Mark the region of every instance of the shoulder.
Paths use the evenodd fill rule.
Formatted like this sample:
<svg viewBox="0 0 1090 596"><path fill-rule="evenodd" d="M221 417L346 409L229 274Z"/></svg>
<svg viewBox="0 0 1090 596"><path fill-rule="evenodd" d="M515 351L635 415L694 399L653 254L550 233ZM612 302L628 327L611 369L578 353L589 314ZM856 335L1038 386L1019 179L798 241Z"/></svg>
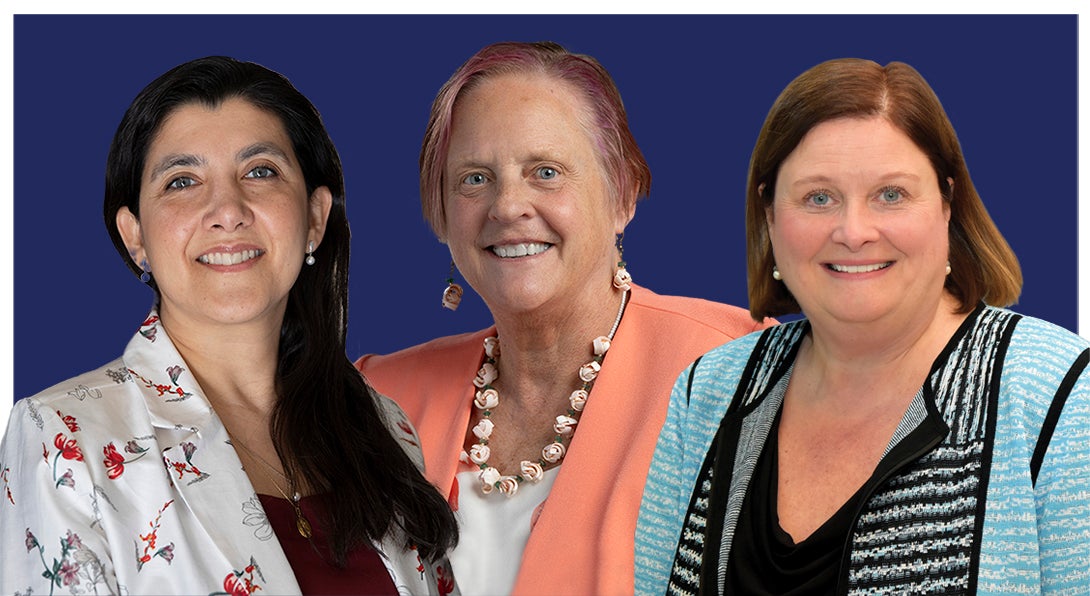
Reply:
<svg viewBox="0 0 1090 596"><path fill-rule="evenodd" d="M128 381L130 376L123 361L118 358L98 368L60 382L27 398L39 403L50 403L72 399L78 402L82 402L89 398L99 398L106 394L114 394L114 389Z"/></svg>
<svg viewBox="0 0 1090 596"><path fill-rule="evenodd" d="M782 368L783 360L788 356L799 339L806 333L807 325L804 319L771 327L728 342L710 350L694 363L686 380L694 396L706 396L718 403L732 398L746 370L765 364L769 370Z"/></svg>
<svg viewBox="0 0 1090 596"><path fill-rule="evenodd" d="M33 437L42 437L51 440L57 432L67 434L82 431L73 439L82 443L108 435L113 431L128 424L131 417L138 416L144 405L133 403L141 398L139 392L130 390L132 380L122 360L118 359L96 369L61 382L34 395L16 401L10 415L5 441L18 435L25 441Z"/></svg>
<svg viewBox="0 0 1090 596"><path fill-rule="evenodd" d="M481 331L440 338L386 355L369 354L359 358L355 364L365 378L367 383L378 392L392 397L418 421L423 409L433 410L440 402L449 403L447 398L454 399L452 379L464 379L468 384L479 367L482 355L484 338L495 333L493 327Z"/></svg>
<svg viewBox="0 0 1090 596"><path fill-rule="evenodd" d="M725 341L739 337L775 324L775 320L769 319L759 322L752 319L748 310L735 306L698 298L664 295L659 295L648 289L638 286L633 286L631 302L627 308L653 321L667 324L676 328L682 326L678 331L688 328L722 335Z"/></svg>
<svg viewBox="0 0 1090 596"><path fill-rule="evenodd" d="M1090 348L1090 341L1064 328L1044 320L1019 314L1019 318L1012 333L1008 349L1008 358L1012 357L1033 359L1058 365L1073 361L1084 351ZM990 309L1001 312L1010 312L1003 309Z"/></svg>
<svg viewBox="0 0 1090 596"><path fill-rule="evenodd" d="M1005 385L1027 388L1033 394L1055 393L1062 385L1074 383L1082 374L1090 357L1090 343L1086 339L1059 326L1034 317L1016 315L1017 320L1005 346L1002 375ZM993 312L1014 314L1009 311L988 307Z"/></svg>
<svg viewBox="0 0 1090 596"><path fill-rule="evenodd" d="M1060 416L1079 416L1090 415L1090 375L1085 374L1090 359L1090 342L1078 335L1049 322L1029 316L1019 316L1005 346L1001 374L1001 397L1005 411L1018 414L1017 418L1028 428L1050 428ZM1014 314L1007 310L988 308L994 312Z"/></svg>
<svg viewBox="0 0 1090 596"><path fill-rule="evenodd" d="M117 359L95 369L56 384L33 395L17 401L11 416L11 423L31 421L41 430L41 417L47 413L81 420L92 418L99 424L110 424L111 412L131 409L123 403L135 394L126 388L133 381L122 359Z"/></svg>

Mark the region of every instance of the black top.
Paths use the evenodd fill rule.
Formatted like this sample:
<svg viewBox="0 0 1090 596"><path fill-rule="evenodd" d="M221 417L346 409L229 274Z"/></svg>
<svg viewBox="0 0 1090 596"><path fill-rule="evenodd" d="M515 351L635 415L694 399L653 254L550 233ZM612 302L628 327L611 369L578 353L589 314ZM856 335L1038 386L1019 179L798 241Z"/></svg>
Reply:
<svg viewBox="0 0 1090 596"><path fill-rule="evenodd" d="M738 519L727 566L726 589L727 594L768 595L800 595L831 594L835 592L840 566L850 534L854 513L862 496L862 486L827 521L797 545L790 535L781 528L778 517L778 437L779 417L778 415L758 461Z"/></svg>

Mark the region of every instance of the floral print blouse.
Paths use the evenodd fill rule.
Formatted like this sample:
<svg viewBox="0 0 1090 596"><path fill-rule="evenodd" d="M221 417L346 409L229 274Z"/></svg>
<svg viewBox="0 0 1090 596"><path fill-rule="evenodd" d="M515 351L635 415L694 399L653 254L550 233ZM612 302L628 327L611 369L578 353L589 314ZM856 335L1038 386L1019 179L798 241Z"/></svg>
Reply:
<svg viewBox="0 0 1090 596"><path fill-rule="evenodd" d="M0 594L232 594L299 594L298 583L222 425L153 311L139 328L120 359L15 403L0 451ZM399 536L390 535L378 547L401 594L445 594L454 589L446 561L433 565L401 547ZM421 464L419 440L402 411L387 398L377 397L392 432L416 463Z"/></svg>

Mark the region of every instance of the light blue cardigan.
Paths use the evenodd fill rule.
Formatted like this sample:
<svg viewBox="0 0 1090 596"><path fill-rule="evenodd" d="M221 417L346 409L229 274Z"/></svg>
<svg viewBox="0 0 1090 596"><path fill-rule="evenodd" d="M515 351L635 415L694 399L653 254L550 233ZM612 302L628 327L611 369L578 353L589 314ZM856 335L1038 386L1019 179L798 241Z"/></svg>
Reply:
<svg viewBox="0 0 1090 596"><path fill-rule="evenodd" d="M1090 594L1090 375L1082 374L1089 354L1086 340L1050 323L989 307L977 308L967 322L986 317L1009 320L1010 329L1000 337L993 359L1001 366L997 398L989 414L992 424L990 458L986 457L980 482L987 495L975 515L982 530L964 554L973 562L970 576L979 594ZM766 349L771 336L780 335L781 352L767 356L781 366L750 368L766 378L744 380L759 387L744 402L759 405L782 375L789 374L791 349L805 333L805 320L749 335L712 350L677 380L649 473L636 531L636 593L661 595L666 591L694 489L708 451L755 349ZM764 437L739 439L739 451L759 452ZM703 541L691 524L686 530L689 545ZM762 408L745 407L739 415L751 417ZM978 347L970 346L962 357L974 358ZM985 337L976 339L993 349L997 342ZM937 412L934 398L929 396L931 412ZM1030 470L1039 462L1035 483ZM686 573L682 564L674 573ZM722 539L729 544L729 529ZM945 362L937 362L939 375Z"/></svg>

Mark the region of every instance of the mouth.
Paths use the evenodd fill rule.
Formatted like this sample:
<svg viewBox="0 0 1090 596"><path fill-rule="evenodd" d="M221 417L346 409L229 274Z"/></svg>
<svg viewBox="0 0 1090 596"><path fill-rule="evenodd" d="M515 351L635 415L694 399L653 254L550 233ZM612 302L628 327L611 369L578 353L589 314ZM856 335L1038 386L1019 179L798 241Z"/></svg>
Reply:
<svg viewBox="0 0 1090 596"><path fill-rule="evenodd" d="M488 248L492 253L501 258L514 258L537 255L549 250L553 245L548 243L540 243L533 242L526 243L499 245L493 245Z"/></svg>
<svg viewBox="0 0 1090 596"><path fill-rule="evenodd" d="M867 273L884 269L889 267L893 264L892 260L887 262L862 265L844 265L833 263L824 265L829 269L836 272L854 274Z"/></svg>
<svg viewBox="0 0 1090 596"><path fill-rule="evenodd" d="M235 252L213 252L200 255L197 259L200 263L212 265L236 265L253 259L264 254L265 251L258 249L252 249Z"/></svg>

